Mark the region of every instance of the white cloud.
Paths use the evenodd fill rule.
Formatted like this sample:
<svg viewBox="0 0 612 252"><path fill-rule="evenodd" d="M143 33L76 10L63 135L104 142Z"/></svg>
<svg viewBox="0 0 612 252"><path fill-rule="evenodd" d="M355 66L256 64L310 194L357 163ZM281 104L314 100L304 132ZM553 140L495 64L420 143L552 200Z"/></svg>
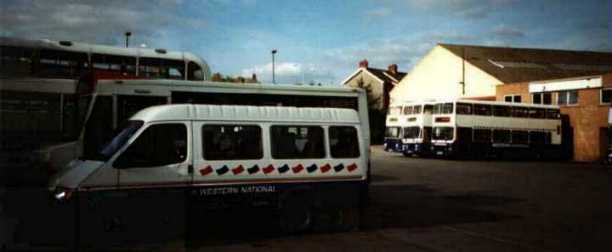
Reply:
<svg viewBox="0 0 612 252"><path fill-rule="evenodd" d="M45 38L55 40L70 40L82 42L112 44L122 44L124 31L131 31L133 35L131 39L134 45L146 43L152 46L168 47L159 43L178 36L162 32L170 26L191 28L198 27L203 27L207 24L200 19L180 16L176 14L182 1L178 0L127 1L119 0L107 0L103 1L89 0L77 1L73 0L61 1L52 0L38 1L13 1L3 4L0 17L0 35L5 36L39 39Z"/></svg>
<svg viewBox="0 0 612 252"><path fill-rule="evenodd" d="M310 82L327 84L332 83L334 79L330 71L319 67L313 64L305 64L294 62L277 62L275 65L275 75L276 83L294 84L297 83L310 83ZM272 82L272 63L268 63L266 64L258 65L248 68L242 69L241 76L251 76L253 73L257 75L259 80L269 83Z"/></svg>

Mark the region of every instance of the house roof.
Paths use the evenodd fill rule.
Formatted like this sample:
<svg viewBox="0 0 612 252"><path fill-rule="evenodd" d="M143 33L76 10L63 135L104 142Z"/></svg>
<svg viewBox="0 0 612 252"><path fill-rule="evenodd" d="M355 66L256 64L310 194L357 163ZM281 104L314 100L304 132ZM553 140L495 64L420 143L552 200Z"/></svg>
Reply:
<svg viewBox="0 0 612 252"><path fill-rule="evenodd" d="M365 69L370 74L377 79L382 82L388 82L394 85L399 83L401 80L406 74L405 72L398 72L397 74L393 74L390 72L382 69L372 68L364 68L360 67L354 72L341 82L343 85L346 84L358 74L362 72Z"/></svg>
<svg viewBox="0 0 612 252"><path fill-rule="evenodd" d="M397 72L396 74L392 74L392 73L386 70L374 68L367 68L367 70L380 79L386 82L389 82L393 84L397 84L406 74L405 72Z"/></svg>
<svg viewBox="0 0 612 252"><path fill-rule="evenodd" d="M459 57L464 58L468 62L494 77L505 83L509 83L564 78L576 76L596 75L608 72L612 72L612 52L575 51L546 49L518 48L477 46L470 45L438 44Z"/></svg>

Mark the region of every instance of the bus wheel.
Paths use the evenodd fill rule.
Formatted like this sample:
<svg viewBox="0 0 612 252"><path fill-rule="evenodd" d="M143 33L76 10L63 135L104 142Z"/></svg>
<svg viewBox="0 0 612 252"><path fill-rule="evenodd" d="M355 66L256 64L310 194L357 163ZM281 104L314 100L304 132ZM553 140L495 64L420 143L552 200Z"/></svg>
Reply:
<svg viewBox="0 0 612 252"><path fill-rule="evenodd" d="M311 226L312 220L312 212L311 205L306 199L299 197L295 197L293 198L288 198L283 201L280 211L280 224L281 230L285 233L291 234L305 231Z"/></svg>

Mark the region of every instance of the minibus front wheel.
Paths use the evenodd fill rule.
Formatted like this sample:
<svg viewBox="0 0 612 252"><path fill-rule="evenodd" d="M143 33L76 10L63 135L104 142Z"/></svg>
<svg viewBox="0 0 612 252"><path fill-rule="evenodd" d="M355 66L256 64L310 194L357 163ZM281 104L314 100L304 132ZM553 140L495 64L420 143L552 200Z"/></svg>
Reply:
<svg viewBox="0 0 612 252"><path fill-rule="evenodd" d="M313 216L312 206L310 198L302 193L291 193L281 198L280 215L280 224L281 230L285 233L291 234L306 231L311 227Z"/></svg>

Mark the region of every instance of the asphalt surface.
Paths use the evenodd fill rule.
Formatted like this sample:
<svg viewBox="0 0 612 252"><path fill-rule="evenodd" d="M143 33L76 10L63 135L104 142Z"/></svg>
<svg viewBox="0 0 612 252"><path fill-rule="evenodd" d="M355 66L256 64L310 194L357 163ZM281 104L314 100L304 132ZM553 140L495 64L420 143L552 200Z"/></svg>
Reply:
<svg viewBox="0 0 612 252"><path fill-rule="evenodd" d="M380 147L372 147L373 181L370 194L371 203L365 212L361 230L348 232L311 232L291 236L276 234L252 234L247 237L224 237L207 241L186 250L182 240L166 241L118 247L110 250L155 251L396 251L610 251L612 238L612 171L604 165L566 162L522 161L509 160L497 161L441 160L437 159L407 158L401 155L383 152Z"/></svg>

